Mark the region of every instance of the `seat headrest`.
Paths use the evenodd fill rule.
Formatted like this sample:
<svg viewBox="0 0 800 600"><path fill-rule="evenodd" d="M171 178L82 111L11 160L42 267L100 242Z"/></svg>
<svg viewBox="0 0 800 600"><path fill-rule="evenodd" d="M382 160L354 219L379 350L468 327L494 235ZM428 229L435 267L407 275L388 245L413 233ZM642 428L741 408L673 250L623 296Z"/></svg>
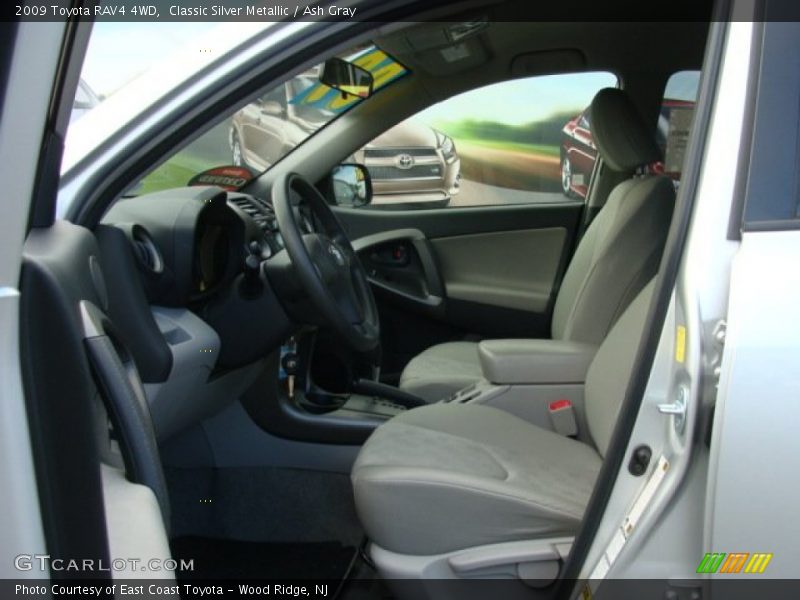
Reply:
<svg viewBox="0 0 800 600"><path fill-rule="evenodd" d="M661 152L656 142L654 134L647 126L626 91L615 88L603 88L595 96L589 108L593 140L604 162L615 171L630 171L642 166L661 160Z"/></svg>

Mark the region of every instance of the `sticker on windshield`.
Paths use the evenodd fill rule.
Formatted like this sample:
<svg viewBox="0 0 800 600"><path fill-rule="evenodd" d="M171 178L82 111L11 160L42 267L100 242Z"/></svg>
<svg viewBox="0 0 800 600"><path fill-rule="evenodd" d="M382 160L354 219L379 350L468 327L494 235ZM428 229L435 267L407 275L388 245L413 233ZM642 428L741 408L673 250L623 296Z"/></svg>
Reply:
<svg viewBox="0 0 800 600"><path fill-rule="evenodd" d="M239 189L256 176L257 174L247 167L235 166L226 166L216 167L202 172L191 178L187 184L189 186L216 186L228 191L235 191Z"/></svg>
<svg viewBox="0 0 800 600"><path fill-rule="evenodd" d="M310 107L336 114L343 112L363 99L356 95L344 94L335 90L315 79L309 79L310 84L306 86L289 100L290 104ZM370 72L374 76L373 93L409 72L404 66L373 45L369 49L349 58L354 64ZM304 78L300 77L298 81Z"/></svg>
<svg viewBox="0 0 800 600"><path fill-rule="evenodd" d="M684 158L688 144L689 136L693 119L694 109L692 105L686 106L673 107L669 114L669 121L664 164L664 171L667 173L680 173L682 169Z"/></svg>

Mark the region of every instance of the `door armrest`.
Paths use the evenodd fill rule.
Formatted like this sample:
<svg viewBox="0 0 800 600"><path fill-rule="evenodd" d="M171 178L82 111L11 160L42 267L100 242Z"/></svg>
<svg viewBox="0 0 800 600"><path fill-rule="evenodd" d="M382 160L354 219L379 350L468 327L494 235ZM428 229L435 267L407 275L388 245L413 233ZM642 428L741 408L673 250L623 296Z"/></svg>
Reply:
<svg viewBox="0 0 800 600"><path fill-rule="evenodd" d="M597 349L596 345L569 341L538 339L509 339L505 340L488 340L479 343L479 357L484 378L495 384L534 384L581 383L585 381L586 374Z"/></svg>

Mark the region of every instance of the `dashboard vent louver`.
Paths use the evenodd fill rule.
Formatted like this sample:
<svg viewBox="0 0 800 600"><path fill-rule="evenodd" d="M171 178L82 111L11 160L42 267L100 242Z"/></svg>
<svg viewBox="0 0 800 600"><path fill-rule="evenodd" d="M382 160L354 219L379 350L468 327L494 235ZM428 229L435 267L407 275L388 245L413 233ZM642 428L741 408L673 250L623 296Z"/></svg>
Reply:
<svg viewBox="0 0 800 600"><path fill-rule="evenodd" d="M155 262L154 258L148 248L143 242L139 241L134 241L134 247L138 257L141 263L143 264L151 270L155 270Z"/></svg>
<svg viewBox="0 0 800 600"><path fill-rule="evenodd" d="M142 266L152 273L161 273L163 270L163 260L161 254L152 237L143 227L136 225L131 229L132 242L134 253Z"/></svg>
<svg viewBox="0 0 800 600"><path fill-rule="evenodd" d="M266 233L277 230L277 225L272 207L267 203L251 196L238 196L232 198L230 201L243 211L252 217L258 226Z"/></svg>

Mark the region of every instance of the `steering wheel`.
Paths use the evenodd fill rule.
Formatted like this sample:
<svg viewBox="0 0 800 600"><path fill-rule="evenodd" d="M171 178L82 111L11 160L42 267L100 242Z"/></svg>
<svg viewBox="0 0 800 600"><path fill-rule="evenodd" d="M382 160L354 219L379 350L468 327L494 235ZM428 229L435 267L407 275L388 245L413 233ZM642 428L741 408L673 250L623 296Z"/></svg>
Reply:
<svg viewBox="0 0 800 600"><path fill-rule="evenodd" d="M373 295L364 269L344 230L325 199L311 183L295 172L281 176L273 183L272 200L278 227L298 282L324 323L339 333L349 346L355 350L365 352L375 348L379 341L379 318ZM311 233L304 232L299 221L299 213L292 201L293 194L310 209L323 231Z"/></svg>

